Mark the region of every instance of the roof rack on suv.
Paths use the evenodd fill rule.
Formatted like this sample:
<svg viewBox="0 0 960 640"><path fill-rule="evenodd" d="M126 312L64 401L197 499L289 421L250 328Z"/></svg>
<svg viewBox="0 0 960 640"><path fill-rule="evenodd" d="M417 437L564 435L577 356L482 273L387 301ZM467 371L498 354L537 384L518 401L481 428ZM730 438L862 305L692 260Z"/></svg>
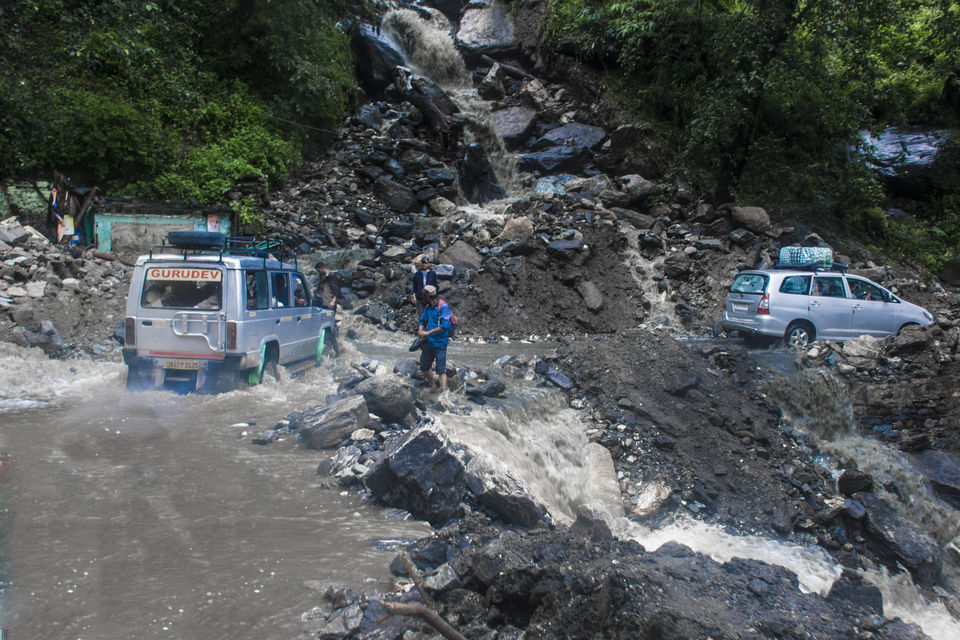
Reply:
<svg viewBox="0 0 960 640"><path fill-rule="evenodd" d="M186 260L188 255L218 255L220 260L225 255L238 255L277 260L279 262L290 262L297 268L297 255L285 248L280 240L271 238L265 239L241 236L228 236L215 232L179 230L169 232L164 244L152 246L149 253L152 259L154 251L168 251L174 248Z"/></svg>
<svg viewBox="0 0 960 640"><path fill-rule="evenodd" d="M790 270L811 271L815 272L822 271L834 271L845 272L849 269L847 264L836 262L832 262L828 265L821 262L810 262L801 264L781 263L776 264L771 268L781 270Z"/></svg>

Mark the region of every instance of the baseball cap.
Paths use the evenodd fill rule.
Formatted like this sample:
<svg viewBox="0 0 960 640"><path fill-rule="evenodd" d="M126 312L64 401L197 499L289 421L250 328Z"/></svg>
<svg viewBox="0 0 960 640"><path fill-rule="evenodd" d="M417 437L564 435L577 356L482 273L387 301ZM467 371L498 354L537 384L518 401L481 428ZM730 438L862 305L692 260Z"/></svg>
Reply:
<svg viewBox="0 0 960 640"><path fill-rule="evenodd" d="M437 290L435 286L431 285L426 285L423 289L424 295L431 298L436 296Z"/></svg>

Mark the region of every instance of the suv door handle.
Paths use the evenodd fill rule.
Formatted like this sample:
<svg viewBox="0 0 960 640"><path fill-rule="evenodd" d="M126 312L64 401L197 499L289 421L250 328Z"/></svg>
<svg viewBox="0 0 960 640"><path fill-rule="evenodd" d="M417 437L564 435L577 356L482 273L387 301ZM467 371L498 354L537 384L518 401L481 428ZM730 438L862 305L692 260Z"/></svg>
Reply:
<svg viewBox="0 0 960 640"><path fill-rule="evenodd" d="M857 303L852 307L855 311L864 309L863 308L863 306L861 304Z"/></svg>

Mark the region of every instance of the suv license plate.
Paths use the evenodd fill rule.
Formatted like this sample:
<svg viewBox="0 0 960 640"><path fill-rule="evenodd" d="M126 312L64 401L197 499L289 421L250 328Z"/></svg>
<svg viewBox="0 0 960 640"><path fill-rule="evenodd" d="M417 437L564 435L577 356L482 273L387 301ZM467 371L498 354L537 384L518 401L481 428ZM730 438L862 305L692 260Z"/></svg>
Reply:
<svg viewBox="0 0 960 640"><path fill-rule="evenodd" d="M168 359L163 361L163 368L168 369L191 370L199 370L201 367L201 360L179 359Z"/></svg>
<svg viewBox="0 0 960 640"><path fill-rule="evenodd" d="M739 312L748 312L748 304L744 303L733 303L732 306L733 310Z"/></svg>

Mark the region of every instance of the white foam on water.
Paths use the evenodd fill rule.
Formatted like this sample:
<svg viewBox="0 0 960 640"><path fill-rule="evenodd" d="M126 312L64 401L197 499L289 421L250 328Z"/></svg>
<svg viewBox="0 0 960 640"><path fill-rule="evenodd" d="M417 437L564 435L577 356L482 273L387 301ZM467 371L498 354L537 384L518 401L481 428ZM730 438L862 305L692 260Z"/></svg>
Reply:
<svg viewBox="0 0 960 640"><path fill-rule="evenodd" d="M944 604L940 602L930 602L922 595L913 583L908 572L891 575L886 569L882 568L878 570L870 569L862 571L863 579L874 585L880 590L883 597L883 614L888 619L899 618L906 622L916 624L928 636L934 640L957 640L960 636L960 622L951 615Z"/></svg>
<svg viewBox="0 0 960 640"><path fill-rule="evenodd" d="M125 367L118 363L96 362L85 360L61 360L51 359L38 349L23 348L9 343L0 343L0 412L42 406L61 399L91 395L99 388L115 387L125 377Z"/></svg>
<svg viewBox="0 0 960 640"><path fill-rule="evenodd" d="M619 536L639 542L647 551L654 551L667 542L677 542L720 563L724 563L736 558L756 560L783 567L797 575L801 592L827 595L835 582L842 575L842 568L820 547L807 547L760 536L731 534L718 527L682 515L676 517L671 523L656 529L650 529L626 520L622 520L623 526Z"/></svg>

